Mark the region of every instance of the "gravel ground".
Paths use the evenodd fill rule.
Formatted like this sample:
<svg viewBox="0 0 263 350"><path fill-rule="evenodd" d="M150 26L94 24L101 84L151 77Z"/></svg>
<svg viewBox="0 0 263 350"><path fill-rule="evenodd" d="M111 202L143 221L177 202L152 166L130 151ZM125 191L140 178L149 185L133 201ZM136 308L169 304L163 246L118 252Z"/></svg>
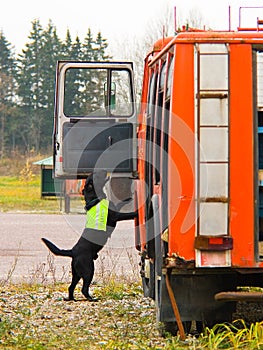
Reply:
<svg viewBox="0 0 263 350"><path fill-rule="evenodd" d="M154 303L149 299L144 298L138 288L128 287L119 290L114 287L108 291L99 286L95 286L96 294L101 294L99 301L91 303L81 300L82 296L78 294L79 302L63 302L64 291L62 285L50 287L40 286L35 289L28 287L24 290L16 290L7 286L0 291L0 314L2 321L0 325L0 348L7 349L67 349L145 349L170 349L164 345L168 342L159 335L155 325Z"/></svg>

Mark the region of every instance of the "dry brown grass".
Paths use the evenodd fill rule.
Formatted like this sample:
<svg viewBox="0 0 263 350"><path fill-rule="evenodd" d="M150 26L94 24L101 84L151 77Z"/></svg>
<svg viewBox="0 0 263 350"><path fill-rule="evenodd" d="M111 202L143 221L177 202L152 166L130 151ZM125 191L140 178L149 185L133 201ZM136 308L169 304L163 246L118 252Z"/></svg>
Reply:
<svg viewBox="0 0 263 350"><path fill-rule="evenodd" d="M7 157L0 159L0 176L14 176L18 177L21 171L26 165L27 161L29 163L33 174L38 175L40 174L40 167L37 165L32 164L36 161L43 159L50 156L52 154L37 154L34 152L30 152L26 154L21 154L17 152L11 152Z"/></svg>

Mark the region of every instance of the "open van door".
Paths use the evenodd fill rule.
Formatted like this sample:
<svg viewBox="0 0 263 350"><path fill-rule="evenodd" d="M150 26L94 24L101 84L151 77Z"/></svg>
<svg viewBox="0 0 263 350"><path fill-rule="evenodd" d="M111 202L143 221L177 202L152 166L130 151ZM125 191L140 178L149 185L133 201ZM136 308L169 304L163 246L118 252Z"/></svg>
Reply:
<svg viewBox="0 0 263 350"><path fill-rule="evenodd" d="M53 137L54 163L54 177L59 178L84 178L95 169L104 169L113 173L126 173L130 174L136 170L136 119L135 98L133 80L133 67L131 62L90 62L68 61L58 61L56 75L56 90Z"/></svg>

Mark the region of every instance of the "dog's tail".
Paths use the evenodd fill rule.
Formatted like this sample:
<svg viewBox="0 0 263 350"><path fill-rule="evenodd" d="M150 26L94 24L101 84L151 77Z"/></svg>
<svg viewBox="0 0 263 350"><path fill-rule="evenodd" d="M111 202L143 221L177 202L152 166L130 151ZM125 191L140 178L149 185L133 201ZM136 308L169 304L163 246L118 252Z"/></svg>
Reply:
<svg viewBox="0 0 263 350"><path fill-rule="evenodd" d="M42 238L42 240L52 253L56 255L61 256L73 257L72 249L66 250L61 249L56 246L51 242L48 240L44 238Z"/></svg>

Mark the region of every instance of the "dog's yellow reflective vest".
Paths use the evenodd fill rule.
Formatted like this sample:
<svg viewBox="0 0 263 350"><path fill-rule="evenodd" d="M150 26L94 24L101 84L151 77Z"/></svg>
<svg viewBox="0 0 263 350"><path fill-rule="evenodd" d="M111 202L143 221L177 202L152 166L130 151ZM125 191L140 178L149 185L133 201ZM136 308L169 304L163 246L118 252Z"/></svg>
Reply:
<svg viewBox="0 0 263 350"><path fill-rule="evenodd" d="M87 211L86 218L86 228L89 228L99 230L106 231L106 226L107 222L108 214L109 201L105 199L102 199L99 203Z"/></svg>

